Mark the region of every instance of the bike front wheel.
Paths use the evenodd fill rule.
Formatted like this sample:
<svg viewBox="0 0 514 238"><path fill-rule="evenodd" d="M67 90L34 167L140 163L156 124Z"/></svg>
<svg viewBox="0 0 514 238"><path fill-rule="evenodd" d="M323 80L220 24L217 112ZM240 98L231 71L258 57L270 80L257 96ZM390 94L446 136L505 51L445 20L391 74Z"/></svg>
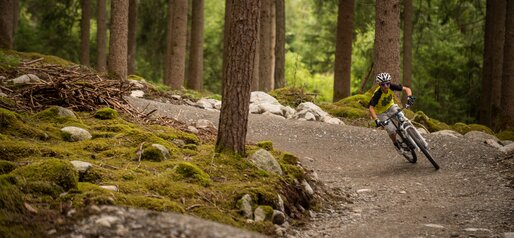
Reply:
<svg viewBox="0 0 514 238"><path fill-rule="evenodd" d="M402 147L403 151L402 155L406 158L408 162L412 163L416 163L417 161L417 156L415 151L414 146L409 145L409 142L404 140L403 141L403 137L402 137L402 141L398 141L399 145Z"/></svg>
<svg viewBox="0 0 514 238"><path fill-rule="evenodd" d="M409 134L409 135L414 141L418 146L422 152L429 161L434 167L437 171L440 167L433 158L425 144L421 138L419 138L419 134L413 131L413 130L417 130L414 128L408 128L407 131Z"/></svg>

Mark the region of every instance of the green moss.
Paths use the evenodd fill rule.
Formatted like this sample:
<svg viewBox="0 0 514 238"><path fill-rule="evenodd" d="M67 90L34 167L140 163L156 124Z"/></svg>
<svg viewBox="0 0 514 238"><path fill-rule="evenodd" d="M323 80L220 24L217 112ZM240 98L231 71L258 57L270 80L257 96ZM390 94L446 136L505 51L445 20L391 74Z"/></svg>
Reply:
<svg viewBox="0 0 514 238"><path fill-rule="evenodd" d="M21 58L15 55L9 54L8 52L10 51L2 51L4 50L0 51L0 69L6 69L14 67L16 67L20 64L21 60Z"/></svg>
<svg viewBox="0 0 514 238"><path fill-rule="evenodd" d="M118 117L118 112L115 110L111 108L104 108L97 110L95 113L95 118L101 119L103 120L114 119Z"/></svg>
<svg viewBox="0 0 514 238"><path fill-rule="evenodd" d="M273 213L273 207L265 205L261 205L263 206L258 206L264 211L265 217L264 221L265 220L269 220L267 221L271 220Z"/></svg>
<svg viewBox="0 0 514 238"><path fill-rule="evenodd" d="M43 154L42 149L39 145L35 143L31 143L23 141L3 141L0 145L0 155L1 155L0 159L11 161L15 161L16 159L34 155L35 156L39 156Z"/></svg>
<svg viewBox="0 0 514 238"><path fill-rule="evenodd" d="M45 55L40 53L32 52L24 52L10 51L6 51L7 54L16 56L25 59L29 60L33 60L41 58L43 58L42 64L43 63L50 64L54 64L64 66L68 66L73 65L75 64L71 62L63 59L59 57L51 55Z"/></svg>
<svg viewBox="0 0 514 238"><path fill-rule="evenodd" d="M187 144L182 148L195 151L198 149L198 146L195 144Z"/></svg>
<svg viewBox="0 0 514 238"><path fill-rule="evenodd" d="M0 175L0 211L7 212L22 213L24 210L23 201L23 196L20 191L13 183L15 179L11 176L7 175Z"/></svg>
<svg viewBox="0 0 514 238"><path fill-rule="evenodd" d="M2 131L7 128L10 127L14 127L18 126L19 122L19 117L16 113L3 108L0 108L0 131Z"/></svg>
<svg viewBox="0 0 514 238"><path fill-rule="evenodd" d="M345 98L337 102L333 103L324 103L320 104L321 108L333 116L339 117L343 117L352 119L369 117L369 113L367 105L369 102L372 94L367 93L365 94L359 94Z"/></svg>
<svg viewBox="0 0 514 238"><path fill-rule="evenodd" d="M78 173L70 162L57 159L47 159L42 161L31 164L26 166L20 167L11 172L22 180L30 182L48 182L52 184L60 187L66 191L73 188L77 188L78 178Z"/></svg>
<svg viewBox="0 0 514 238"><path fill-rule="evenodd" d="M201 207L194 208L192 212L195 215L201 218L214 221L228 225L235 227L241 227L241 225L229 215L228 216L226 211L220 211L220 209L216 207L204 206L199 206Z"/></svg>
<svg viewBox="0 0 514 238"><path fill-rule="evenodd" d="M297 165L299 162L299 158L292 154L288 153L283 153L281 160L281 162L288 164L295 165Z"/></svg>
<svg viewBox="0 0 514 238"><path fill-rule="evenodd" d="M276 89L268 93L272 96L276 98L279 102L280 103L285 106L290 106L294 108L295 108L300 104L304 102L311 102L315 101L313 96L308 94L301 88L283 87L285 88Z"/></svg>
<svg viewBox="0 0 514 238"><path fill-rule="evenodd" d="M174 170L177 175L182 179L183 179L198 183L204 186L208 186L211 182L210 176L197 166L191 163L187 162L180 162L175 168Z"/></svg>
<svg viewBox="0 0 514 238"><path fill-rule="evenodd" d="M14 170L16 167L17 166L13 163L8 161L2 160L0 160L0 175L3 174L7 174Z"/></svg>
<svg viewBox="0 0 514 238"><path fill-rule="evenodd" d="M447 124L434 119L430 118L421 111L417 111L413 119L413 121L417 122L421 124L426 127L429 131L430 132L434 132L442 130L447 130L452 129Z"/></svg>
<svg viewBox="0 0 514 238"><path fill-rule="evenodd" d="M484 132L489 134L494 135L494 132L488 127L484 125L476 124L470 124L469 127L471 131L479 131Z"/></svg>
<svg viewBox="0 0 514 238"><path fill-rule="evenodd" d="M139 208L144 208L157 211L170 212L184 213L185 211L183 207L177 203L169 200L165 199L154 198L146 196L132 196L119 196L116 204L129 206Z"/></svg>
<svg viewBox="0 0 514 238"><path fill-rule="evenodd" d="M496 134L497 138L501 140L509 140L514 141L514 131L510 130L504 130Z"/></svg>
<svg viewBox="0 0 514 238"><path fill-rule="evenodd" d="M142 160L154 161L158 162L166 160L165 159L165 158L161 151L155 147L151 146L148 146L148 147L144 149L142 154L141 157Z"/></svg>
<svg viewBox="0 0 514 238"><path fill-rule="evenodd" d="M68 193L63 199L67 199L72 201L75 207L83 207L88 204L107 205L114 205L115 197L112 191L107 190L102 188L97 185L85 182L80 182L82 183L78 183L78 187L77 192L73 193Z"/></svg>
<svg viewBox="0 0 514 238"><path fill-rule="evenodd" d="M0 96L0 105L6 105L4 106L10 107L12 108L16 106L16 102L9 98L2 96Z"/></svg>
<svg viewBox="0 0 514 238"><path fill-rule="evenodd" d="M272 141L261 141L256 144L259 147L264 149L268 151L272 151L273 149L273 145Z"/></svg>
<svg viewBox="0 0 514 238"><path fill-rule="evenodd" d="M54 106L53 106L37 113L34 117L41 120L60 123L64 124L68 122L77 122L79 121L75 118L68 116L60 116L58 107Z"/></svg>
<svg viewBox="0 0 514 238"><path fill-rule="evenodd" d="M130 80L143 81L144 81L146 80L142 77L138 75L132 75L134 74L128 76L129 81Z"/></svg>
<svg viewBox="0 0 514 238"><path fill-rule="evenodd" d="M460 122L459 123L455 123L455 124L451 126L451 129L460 133L461 134L465 134L470 131L471 131L471 129L467 124Z"/></svg>

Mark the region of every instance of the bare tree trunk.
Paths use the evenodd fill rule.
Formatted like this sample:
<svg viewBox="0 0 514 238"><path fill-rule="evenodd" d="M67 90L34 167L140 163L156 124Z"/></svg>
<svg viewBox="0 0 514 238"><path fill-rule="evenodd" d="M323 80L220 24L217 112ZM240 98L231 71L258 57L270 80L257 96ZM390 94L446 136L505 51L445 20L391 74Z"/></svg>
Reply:
<svg viewBox="0 0 514 238"><path fill-rule="evenodd" d="M19 11L19 0L1 0L0 3L0 49L14 49L14 37L16 29Z"/></svg>
<svg viewBox="0 0 514 238"><path fill-rule="evenodd" d="M175 0L168 0L168 13L167 20L168 18L166 32L167 32L166 39L166 51L164 57L164 64L163 71L164 69L163 79L163 83L166 85L171 85L171 79L169 73L171 65L171 58L172 46L173 24L173 23L174 1Z"/></svg>
<svg viewBox="0 0 514 238"><path fill-rule="evenodd" d="M412 40L413 26L412 17L413 11L412 0L404 0L404 26L403 59L403 77L402 84L412 88L412 83L411 79L412 75ZM406 95L403 94L402 101L405 105L406 102Z"/></svg>
<svg viewBox="0 0 514 238"><path fill-rule="evenodd" d="M136 43L137 21L137 16L138 10L139 0L130 0L129 2L129 6L128 39L128 74L134 74L136 69L136 47L137 43Z"/></svg>
<svg viewBox="0 0 514 238"><path fill-rule="evenodd" d="M266 92L273 90L273 81L272 60L272 55L274 54L273 45L271 39L272 35L272 31L271 0L262 0L260 20L260 26L259 33L260 37L259 56L259 90Z"/></svg>
<svg viewBox="0 0 514 238"><path fill-rule="evenodd" d="M89 48L90 26L91 10L90 0L81 0L81 7L82 11L81 18L81 29L80 31L81 35L80 52L80 63L83 65L89 66L90 65Z"/></svg>
<svg viewBox="0 0 514 238"><path fill-rule="evenodd" d="M128 17L129 5L128 1L124 0L111 0L111 26L110 39L108 61L109 61L108 68L109 73L113 75L116 79L123 80L127 80L127 55L128 21Z"/></svg>
<svg viewBox="0 0 514 238"><path fill-rule="evenodd" d="M334 90L333 101L335 102L351 95L350 88L351 90L351 66L353 25L354 5L354 0L339 0L339 8L337 28L336 51L335 55L334 78Z"/></svg>
<svg viewBox="0 0 514 238"><path fill-rule="evenodd" d="M400 7L399 0L376 0L376 17L375 28L374 51L374 75L383 72L388 72L391 76L394 83L400 83Z"/></svg>
<svg viewBox="0 0 514 238"><path fill-rule="evenodd" d="M170 88L174 90L181 89L184 83L185 77L186 46L187 36L187 20L188 0L175 0L174 4L173 19L172 39L171 50L170 67L170 71L168 72L170 80L169 83Z"/></svg>
<svg viewBox="0 0 514 238"><path fill-rule="evenodd" d="M499 110L501 98L501 84L503 61L503 50L505 30L505 12L506 0L487 0L486 20L484 44L484 51L482 87L482 92L479 110L479 121L483 124L492 127L494 127L496 116Z"/></svg>
<svg viewBox="0 0 514 238"><path fill-rule="evenodd" d="M191 39L191 43L189 63L189 78L187 82L188 88L199 91L203 90L203 43L204 21L204 0L193 0L192 11L192 20Z"/></svg>
<svg viewBox="0 0 514 238"><path fill-rule="evenodd" d="M107 32L107 17L106 4L106 0L97 0L97 63L96 67L99 72L105 72L107 68L107 36L106 38Z"/></svg>
<svg viewBox="0 0 514 238"><path fill-rule="evenodd" d="M503 67L502 82L501 107L504 111L506 118L504 128L514 129L514 61L514 1L507 1L506 13L505 26L505 31Z"/></svg>
<svg viewBox="0 0 514 238"><path fill-rule="evenodd" d="M285 25L286 27L285 20L285 0L276 0L276 34L275 57L275 88L280 88L285 87L286 83L285 78Z"/></svg>
<svg viewBox="0 0 514 238"><path fill-rule="evenodd" d="M257 45L259 17L259 4L260 0L227 0L227 6L231 6L230 15L225 20L229 25L225 27L225 38L223 78L223 85L222 106L220 114L219 125L216 147L216 152L225 152L234 153L242 155L246 153L245 149L247 129L250 94L251 78L253 74L255 55L257 49Z"/></svg>

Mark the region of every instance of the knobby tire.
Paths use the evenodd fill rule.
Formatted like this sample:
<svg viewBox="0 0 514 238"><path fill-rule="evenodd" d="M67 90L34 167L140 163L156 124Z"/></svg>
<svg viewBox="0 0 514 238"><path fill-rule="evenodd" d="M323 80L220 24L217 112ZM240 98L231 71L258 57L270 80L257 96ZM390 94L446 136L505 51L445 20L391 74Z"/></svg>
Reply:
<svg viewBox="0 0 514 238"><path fill-rule="evenodd" d="M425 145L421 139L422 138L419 138L417 133L412 131L412 130L416 130L413 128L408 128L407 131L411 137L413 139L420 149L425 156L434 167L437 171L440 167L435 161L430 153L429 154L428 148L425 147Z"/></svg>
<svg viewBox="0 0 514 238"><path fill-rule="evenodd" d="M399 135L402 140L401 144L406 144L408 148L410 153L411 153L411 156L408 156L408 154L402 154L407 160L408 162L412 163L416 163L417 161L417 156L413 145L412 147L408 141L409 140L406 140L404 135ZM399 132L398 134L400 134Z"/></svg>

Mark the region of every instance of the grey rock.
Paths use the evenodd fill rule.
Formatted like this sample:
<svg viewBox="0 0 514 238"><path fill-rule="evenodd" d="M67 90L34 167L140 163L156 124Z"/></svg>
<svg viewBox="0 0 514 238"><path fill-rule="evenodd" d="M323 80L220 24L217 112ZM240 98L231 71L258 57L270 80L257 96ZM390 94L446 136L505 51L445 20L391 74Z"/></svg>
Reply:
<svg viewBox="0 0 514 238"><path fill-rule="evenodd" d="M245 194L237 203L239 207L237 208L241 210L242 214L245 218L252 219L253 217L252 203L252 199L250 195L249 194Z"/></svg>
<svg viewBox="0 0 514 238"><path fill-rule="evenodd" d="M42 80L37 76L33 74L25 74L13 79L7 80L8 83L16 85L21 85L39 83L43 83L44 81Z"/></svg>
<svg viewBox="0 0 514 238"><path fill-rule="evenodd" d="M316 116L316 118L322 118L328 115L328 113L324 112L320 107L311 102L306 102L299 104L296 110L299 111L306 110L310 112Z"/></svg>
<svg viewBox="0 0 514 238"><path fill-rule="evenodd" d="M464 135L464 137L473 140L483 142L487 140L488 139L492 139L498 141L498 137L497 139L494 135L491 135L487 133L479 131L470 131Z"/></svg>
<svg viewBox="0 0 514 238"><path fill-rule="evenodd" d="M272 219L272 223L274 224L281 225L285 222L286 218L284 213L282 211L274 210L273 209Z"/></svg>
<svg viewBox="0 0 514 238"><path fill-rule="evenodd" d="M69 127L65 127L60 130L66 135L65 138L67 141L74 142L80 141L87 140L92 138L92 135L86 130L78 127L70 126Z"/></svg>
<svg viewBox="0 0 514 238"><path fill-rule="evenodd" d="M75 118L76 120L76 116L75 113L71 110L63 107L57 106L58 112L58 116L62 117L66 117Z"/></svg>
<svg viewBox="0 0 514 238"><path fill-rule="evenodd" d="M304 179L301 183L305 192L309 195L314 195L314 191L308 182Z"/></svg>
<svg viewBox="0 0 514 238"><path fill-rule="evenodd" d="M510 143L512 144L509 144L498 149L502 152L505 153L509 153L513 151L514 151L514 143Z"/></svg>
<svg viewBox="0 0 514 238"><path fill-rule="evenodd" d="M92 164L87 162L75 160L69 162L71 162L71 163L79 173L85 173L87 170L93 166Z"/></svg>
<svg viewBox="0 0 514 238"><path fill-rule="evenodd" d="M192 133L197 134L199 133L199 131L196 127L192 126L188 126L187 129L188 131Z"/></svg>
<svg viewBox="0 0 514 238"><path fill-rule="evenodd" d="M141 90L132 90L130 96L133 97L139 98L143 98L145 94L145 92Z"/></svg>
<svg viewBox="0 0 514 238"><path fill-rule="evenodd" d="M283 172L279 164L276 159L275 159L271 153L263 149L258 149L255 153L251 155L250 160L259 168L266 171L276 173L283 176Z"/></svg>
<svg viewBox="0 0 514 238"><path fill-rule="evenodd" d="M160 144L152 144L151 146L159 150L161 153L165 161L166 160L171 158L171 156L169 150L164 146Z"/></svg>
<svg viewBox="0 0 514 238"><path fill-rule="evenodd" d="M258 105L260 109L260 111L266 112L270 112L270 113L282 116L283 115L282 108L283 106L279 104L274 104L267 102L266 102Z"/></svg>
<svg viewBox="0 0 514 238"><path fill-rule="evenodd" d="M107 190L111 191L118 192L119 190L118 186L114 185L101 185L100 187Z"/></svg>
<svg viewBox="0 0 514 238"><path fill-rule="evenodd" d="M271 218L271 216L268 217L263 207L264 206L259 206L255 209L254 214L254 220L257 222L263 221Z"/></svg>
<svg viewBox="0 0 514 238"><path fill-rule="evenodd" d="M212 128L216 129L216 128L213 122L210 121L205 119L201 119L197 121L195 125L197 129L198 128L203 129Z"/></svg>
<svg viewBox="0 0 514 238"><path fill-rule="evenodd" d="M447 136L455 138L463 137L463 135L455 131L451 130L443 130L435 132L434 132L431 134L438 135Z"/></svg>
<svg viewBox="0 0 514 238"><path fill-rule="evenodd" d="M483 142L486 144L494 148L499 149L503 147L501 144L499 144L497 140L491 139L487 139Z"/></svg>
<svg viewBox="0 0 514 238"><path fill-rule="evenodd" d="M253 91L255 92L251 92L250 103L258 104L267 103L275 104L279 104L278 100L266 93L261 91Z"/></svg>

